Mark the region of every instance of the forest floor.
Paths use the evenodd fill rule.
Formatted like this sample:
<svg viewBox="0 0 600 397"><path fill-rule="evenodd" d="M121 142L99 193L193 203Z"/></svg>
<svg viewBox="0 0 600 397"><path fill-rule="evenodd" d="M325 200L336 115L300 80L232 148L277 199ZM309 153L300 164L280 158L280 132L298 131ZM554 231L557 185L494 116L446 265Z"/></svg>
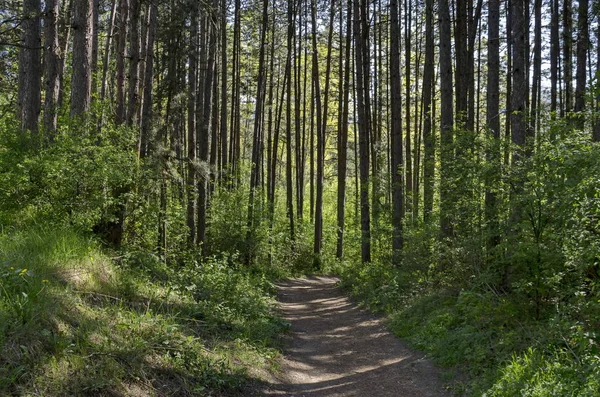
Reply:
<svg viewBox="0 0 600 397"><path fill-rule="evenodd" d="M400 340L387 330L381 318L358 306L347 297L337 285L338 279L333 277L312 276L307 278L289 279L279 284L278 296L283 316L291 325L291 331L286 337L284 356L280 359L280 367L277 373L257 394L272 396L286 395L299 397L318 396L380 396L427 397L448 396L438 369L421 354L411 350Z"/></svg>

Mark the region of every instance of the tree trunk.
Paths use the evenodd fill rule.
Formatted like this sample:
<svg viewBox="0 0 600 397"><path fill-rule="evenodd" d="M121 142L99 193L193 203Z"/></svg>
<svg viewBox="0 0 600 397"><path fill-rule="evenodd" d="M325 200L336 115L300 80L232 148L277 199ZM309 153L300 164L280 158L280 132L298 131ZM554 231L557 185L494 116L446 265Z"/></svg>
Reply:
<svg viewBox="0 0 600 397"><path fill-rule="evenodd" d="M361 228L361 259L363 263L367 263L371 261L371 246L370 215L369 192L369 168L370 128L371 124L368 109L368 88L366 72L368 68L367 62L368 56L367 41L369 36L367 24L368 16L367 0L355 0L354 9L354 30L355 46L356 68L356 84L358 116L358 125L360 140L359 150L360 154L360 196Z"/></svg>
<svg viewBox="0 0 600 397"><path fill-rule="evenodd" d="M424 209L423 218L426 223L430 220L433 210L434 181L435 165L435 139L432 129L432 94L434 83L434 39L433 24L434 0L426 0L425 5L425 22L426 26L425 31L425 56L423 76L423 92L422 94L424 118L423 129L424 153L423 164L423 203Z"/></svg>
<svg viewBox="0 0 600 397"><path fill-rule="evenodd" d="M398 14L398 4L397 0L390 0L390 41L391 45L390 54L390 69L391 99L391 164L392 196L392 204L393 208L392 215L392 247L394 256L398 258L401 254L404 242L403 233L404 201L402 164L403 160L402 149L402 113L400 69L400 30ZM407 106L407 117L409 108Z"/></svg>
<svg viewBox="0 0 600 397"><path fill-rule="evenodd" d="M440 55L441 107L441 145L440 178L440 218L441 236L447 238L453 235L451 191L453 185L451 180L452 176L453 154L453 95L452 72L451 45L451 24L448 0L438 0L440 25ZM459 90L457 83L457 91Z"/></svg>
<svg viewBox="0 0 600 397"><path fill-rule="evenodd" d="M286 192L287 214L290 225L290 237L293 242L295 240L294 213L293 207L294 205L293 185L294 185L292 170L292 147L291 143L292 137L291 102L291 88L292 46L294 31L294 13L293 11L294 7L293 2L288 2L287 8L288 16L288 26L287 41L288 49L285 74L287 80L285 85L286 95Z"/></svg>
<svg viewBox="0 0 600 397"><path fill-rule="evenodd" d="M576 78L575 101L575 112L582 113L585 109L586 97L585 99L586 79L586 58L589 45L588 11L588 0L579 0L577 51L577 65ZM584 122L584 116L580 114L576 121L579 129L583 128Z"/></svg>
<svg viewBox="0 0 600 397"><path fill-rule="evenodd" d="M221 171L226 173L229 167L228 156L227 120L227 83L228 85L227 70L228 61L227 54L227 0L222 0L220 12L221 12L221 19L220 23L221 29L221 73L221 101L220 110L221 114L220 119L220 134L221 156Z"/></svg>
<svg viewBox="0 0 600 397"><path fill-rule="evenodd" d="M142 109L140 138L138 151L141 158L146 157L149 153L150 138L153 122L153 105L152 101L153 89L154 67L154 49L155 33L158 22L157 8L157 0L153 0L149 5L149 25L147 29L147 38L144 80L143 103Z"/></svg>
<svg viewBox="0 0 600 397"><path fill-rule="evenodd" d="M189 41L188 84L188 100L187 113L188 121L187 151L188 156L187 179L187 224L189 231L189 245L192 246L196 241L196 227L195 220L196 198L196 187L195 183L196 175L195 168L197 139L196 134L197 133L196 104L198 91L197 86L198 41L198 11L194 1L192 3L190 12L191 20L191 27Z"/></svg>
<svg viewBox="0 0 600 397"><path fill-rule="evenodd" d="M44 124L50 140L52 140L57 127L57 105L60 87L59 82L60 53L58 34L58 19L60 7L59 0L46 0L45 27L45 80Z"/></svg>
<svg viewBox="0 0 600 397"><path fill-rule="evenodd" d="M563 9L563 46L564 68L563 77L564 75L565 93L565 112L568 113L573 110L573 101L572 70L573 69L572 52L572 0L564 0Z"/></svg>
<svg viewBox="0 0 600 397"><path fill-rule="evenodd" d="M345 225L345 214L347 166L348 125L350 77L350 53L352 29L352 0L348 0L347 5L346 38L345 37L344 57L345 66L343 78L342 99L343 107L341 110L340 121L338 129L338 185L337 208L337 228L338 226L336 257L339 259L343 259L343 253ZM342 48L340 39L340 55Z"/></svg>
<svg viewBox="0 0 600 397"><path fill-rule="evenodd" d="M558 0L550 0L551 12L551 32L550 63L550 70L551 92L550 110L552 114L553 119L557 110L558 80L558 67L560 47L559 32L559 23Z"/></svg>
<svg viewBox="0 0 600 397"><path fill-rule="evenodd" d="M405 63L404 67L405 81L406 130L405 134L406 138L405 143L406 163L405 167L406 175L406 207L410 215L411 199L413 192L413 174L411 150L411 62L412 54L411 50L412 46L411 17L412 9L412 0L405 0ZM392 142L392 180L395 174L403 171L394 167L394 154L395 146ZM394 5L390 2L391 13L392 17L391 28L393 33L394 26L393 19ZM391 46L390 55L393 59L395 49L392 37ZM393 198L398 194L394 185L393 187ZM394 105L392 105L392 124L394 117L393 112ZM392 141L394 136L394 127L392 126ZM392 101L394 93L393 82L392 84ZM398 119L401 120L401 115L397 115ZM400 32L397 32L399 41ZM400 62L398 59L398 71ZM400 250L394 247L394 251ZM393 220L393 227L396 227ZM393 204L395 209L397 204ZM397 182L392 181L393 185Z"/></svg>
<svg viewBox="0 0 600 397"><path fill-rule="evenodd" d="M74 0L73 6L73 27L74 31L73 40L73 59L72 63L73 67L71 87L71 116L81 116L90 109L91 97L91 86L92 70L91 66L92 56L92 14L93 0Z"/></svg>
<svg viewBox="0 0 600 397"><path fill-rule="evenodd" d="M526 140L526 120L527 116L526 101L527 94L526 67L526 40L525 36L529 34L528 24L525 18L525 8L528 4L527 0L511 0L512 17L511 26L511 38L513 43L512 50L513 55L512 82L511 128L512 134L512 142L519 147L514 155L513 160L518 161L524 148Z"/></svg>
<svg viewBox="0 0 600 397"><path fill-rule="evenodd" d="M488 0L488 51L487 98L486 121L489 133L493 139L490 142L486 157L487 162L491 165L492 170L486 178L485 207L486 220L488 225L488 248L495 248L499 243L499 226L497 208L497 198L495 187L500 179L500 112L499 108L500 58L500 0Z"/></svg>
<svg viewBox="0 0 600 397"><path fill-rule="evenodd" d="M141 58L140 57L140 23L141 5L140 0L130 0L130 7L131 13L130 24L131 22L130 33L129 72L128 100L127 119L127 124L131 126L137 124L137 114L139 98L139 67Z"/></svg>
<svg viewBox="0 0 600 397"><path fill-rule="evenodd" d="M129 0L119 0L119 9L117 21L117 26L119 26L117 41L116 68L116 74L117 78L116 85L116 117L115 121L117 125L123 124L126 119L125 96L125 69L126 49L129 21Z"/></svg>

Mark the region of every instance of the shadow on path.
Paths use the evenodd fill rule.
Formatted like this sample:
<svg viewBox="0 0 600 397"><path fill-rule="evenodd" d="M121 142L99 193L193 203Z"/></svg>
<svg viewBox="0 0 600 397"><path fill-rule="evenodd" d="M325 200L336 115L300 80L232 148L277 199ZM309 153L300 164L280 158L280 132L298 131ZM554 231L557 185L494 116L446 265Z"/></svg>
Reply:
<svg viewBox="0 0 600 397"><path fill-rule="evenodd" d="M428 397L447 396L437 370L423 355L410 350L397 338L388 332L380 318L357 306L347 298L337 286L338 278L313 276L308 278L291 279L279 284L279 299L284 318L291 323L291 331L278 378L267 386L263 394L269 396L387 396Z"/></svg>

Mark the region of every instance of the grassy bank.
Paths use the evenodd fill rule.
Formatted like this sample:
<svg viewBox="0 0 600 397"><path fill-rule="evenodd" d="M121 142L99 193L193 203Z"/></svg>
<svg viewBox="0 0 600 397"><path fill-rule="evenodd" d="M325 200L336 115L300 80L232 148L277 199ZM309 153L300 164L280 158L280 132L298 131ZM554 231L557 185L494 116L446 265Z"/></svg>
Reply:
<svg viewBox="0 0 600 397"><path fill-rule="evenodd" d="M426 277L410 288L405 287L406 273L389 265L371 264L362 266L336 265L335 269L341 274L345 288L370 308L387 314L391 330L416 348L425 352L445 369L450 389L457 395L497 397L596 396L600 394L600 358L595 331L591 331L586 319L598 318L598 307L594 304L584 304L582 300L569 303L557 302L553 309L536 318L535 307L516 294L496 293L482 288L456 289L428 283Z"/></svg>
<svg viewBox="0 0 600 397"><path fill-rule="evenodd" d="M229 395L238 393L244 384L268 368L277 354L275 336L286 327L273 313L273 285L263 276L234 268L224 260L212 259L200 266L192 260L177 267L166 267L152 255L140 252L111 253L101 248L95 240L71 228L32 227L20 230L4 230L0 236L0 395L150 395Z"/></svg>

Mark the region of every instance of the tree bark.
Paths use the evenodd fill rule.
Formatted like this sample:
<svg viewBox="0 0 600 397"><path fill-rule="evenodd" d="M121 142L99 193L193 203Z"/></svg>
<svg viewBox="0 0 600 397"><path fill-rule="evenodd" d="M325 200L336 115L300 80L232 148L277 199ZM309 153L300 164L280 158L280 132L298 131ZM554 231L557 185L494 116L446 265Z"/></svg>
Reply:
<svg viewBox="0 0 600 397"><path fill-rule="evenodd" d="M358 127L360 139L359 151L360 153L360 191L361 235L361 259L363 263L367 263L371 261L371 241L370 218L369 189L369 166L370 128L371 124L368 109L368 88L366 72L368 55L367 42L369 36L367 24L368 16L367 0L355 0L354 9L354 36L355 40L356 74L356 83L358 118Z"/></svg>
<svg viewBox="0 0 600 397"><path fill-rule="evenodd" d="M486 121L489 133L492 138L486 155L486 159L493 169L486 178L485 207L485 211L488 228L488 248L495 248L499 243L499 223L497 217L497 195L495 189L500 177L500 111L499 107L500 61L500 0L488 0L488 49L487 96Z"/></svg>
<svg viewBox="0 0 600 397"><path fill-rule="evenodd" d="M344 251L345 215L347 164L348 126L349 104L350 74L350 52L352 32L352 0L348 0L347 5L346 36L344 50L345 64L344 69L342 93L342 106L338 131L338 185L337 208L337 225L338 231L337 238L336 257L342 260Z"/></svg>
<svg viewBox="0 0 600 397"><path fill-rule="evenodd" d="M141 5L140 0L130 0L130 9L131 13L130 22L130 41L129 64L129 72L128 99L127 120L127 124L131 126L137 124L137 114L139 102L139 90L140 80L139 82L140 50L141 45L140 36L140 23Z"/></svg>
<svg viewBox="0 0 600 397"><path fill-rule="evenodd" d="M73 26L74 31L73 38L73 66L71 88L71 116L83 116L89 109L91 103L92 53L92 14L93 0L74 0L73 7Z"/></svg>
<svg viewBox="0 0 600 397"><path fill-rule="evenodd" d="M119 26L117 41L116 68L116 114L115 121L117 125L123 124L126 120L125 93L125 69L126 49L129 21L129 0L119 0L119 9L117 21L117 26Z"/></svg>
<svg viewBox="0 0 600 397"><path fill-rule="evenodd" d="M588 0L579 0L578 23L577 54L576 84L575 95L575 112L582 113L585 109L586 97L585 99L586 81L586 69L587 55L589 44ZM578 128L583 128L584 120L583 115L579 115L576 122Z"/></svg>
<svg viewBox="0 0 600 397"><path fill-rule="evenodd" d="M60 52L58 35L58 21L60 6L59 0L46 0L45 25L45 78L45 93L44 116L44 123L46 130L49 135L49 140L53 140L53 136L57 126L57 106L60 87L59 73L60 61L61 61L59 53Z"/></svg>
<svg viewBox="0 0 600 397"><path fill-rule="evenodd" d="M451 24L448 0L438 0L440 25L440 57L441 105L441 140L440 185L440 217L441 237L448 238L453 235L451 192L453 185L451 180L452 176L453 152L453 127L454 121L453 116L453 95L452 72L451 45Z"/></svg>
<svg viewBox="0 0 600 397"><path fill-rule="evenodd" d="M140 137L139 142L138 153L141 158L146 157L149 153L150 138L153 124L153 103L152 99L153 93L154 67L154 51L155 33L158 22L157 0L152 0L149 6L149 25L147 29L147 43L146 48L144 82Z"/></svg>
<svg viewBox="0 0 600 397"><path fill-rule="evenodd" d="M434 82L434 37L433 24L434 0L426 0L425 5L425 22L426 26L425 31L425 56L423 76L423 94L422 92L424 117L423 128L424 154L423 165L423 201L424 211L423 216L426 223L430 220L433 210L434 181L435 165L435 139L432 129L432 94Z"/></svg>
<svg viewBox="0 0 600 397"><path fill-rule="evenodd" d="M392 246L394 257L400 257L404 243L403 232L404 202L402 161L403 163L402 144L402 114L400 64L400 31L398 13L398 4L397 0L390 0L390 41L391 45L390 52L390 69L391 99L391 163L392 195L392 204L393 208L392 215Z"/></svg>

